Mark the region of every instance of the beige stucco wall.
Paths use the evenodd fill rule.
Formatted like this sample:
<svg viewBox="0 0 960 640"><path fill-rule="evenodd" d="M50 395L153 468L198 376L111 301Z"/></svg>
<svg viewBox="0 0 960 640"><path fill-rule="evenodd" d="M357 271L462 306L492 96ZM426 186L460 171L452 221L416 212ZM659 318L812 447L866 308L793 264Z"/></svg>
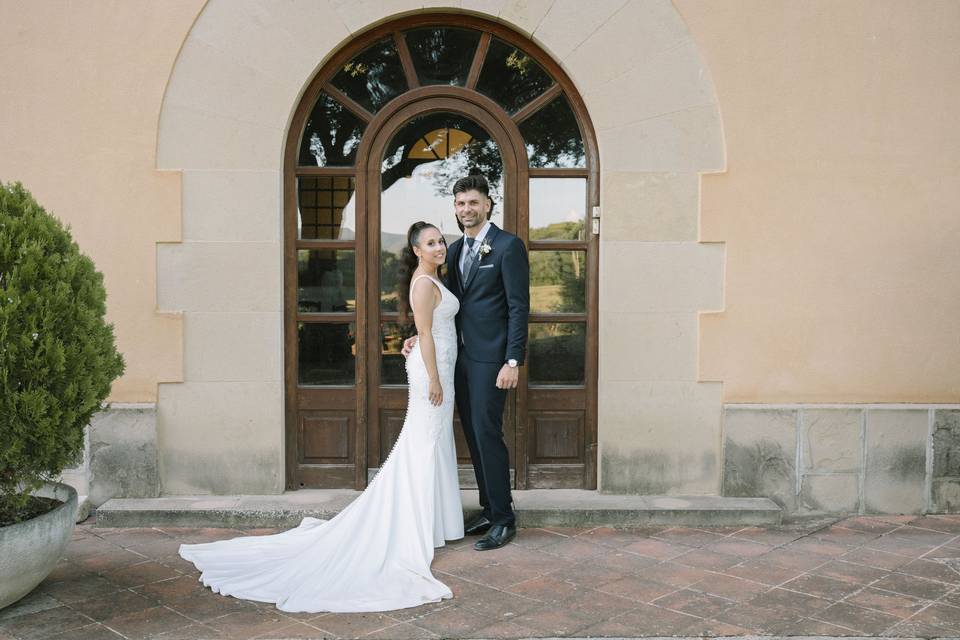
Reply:
<svg viewBox="0 0 960 640"><path fill-rule="evenodd" d="M156 170L155 159L157 127L161 101L173 63L186 34L202 5L202 0L167 0L160 2L37 2L1 0L0 13L0 181L21 181L47 209L72 226L74 239L105 275L109 320L115 323L118 346L126 357L127 373L113 385L112 402L154 402L159 381L182 379L182 323L177 315L156 312L156 241L180 239L180 175Z"/></svg>
<svg viewBox="0 0 960 640"><path fill-rule="evenodd" d="M726 402L957 402L960 394L960 263L955 259L960 219L953 197L959 185L960 130L951 123L960 101L956 36L960 31L960 3L649 1L456 0L445 5L498 19L529 35L560 61L580 90L596 126L602 165L600 416L601 489L716 494L720 481L722 403ZM110 314L129 367L112 394L114 402L158 402L157 433L164 489L171 493L282 490L282 352L280 163L285 129L300 93L317 67L351 35L391 16L439 5L409 0L289 3L280 12L257 0L64 3L0 1L0 180L22 180L48 208L73 225L76 239L106 275Z"/></svg>
<svg viewBox="0 0 960 640"><path fill-rule="evenodd" d="M723 114L728 157L727 172L704 177L700 239L726 241L725 309L700 318L700 379L723 381L725 401L956 401L960 394L960 262L948 260L960 234L960 217L954 194L959 190L960 130L951 124L960 107L960 59L955 44L960 28L959 3L843 2L712 2L677 0L677 6L712 75ZM105 273L110 293L109 310L129 366L111 398L116 401L155 400L156 382L181 378L180 320L156 312L154 241L179 239L179 176L155 171L156 118L173 61L203 1L72 4L5 1L0 4L4 64L0 70L0 92L5 116L0 121L0 177L24 182L47 207L72 225L77 240Z"/></svg>
<svg viewBox="0 0 960 640"><path fill-rule="evenodd" d="M797 2L675 0L714 79L723 117L728 156L726 173L705 176L702 183L701 238L726 242L725 310L701 317L700 379L723 380L726 402L957 402L960 397L960 301L960 127L956 126L960 105L960 3L862 0Z"/></svg>

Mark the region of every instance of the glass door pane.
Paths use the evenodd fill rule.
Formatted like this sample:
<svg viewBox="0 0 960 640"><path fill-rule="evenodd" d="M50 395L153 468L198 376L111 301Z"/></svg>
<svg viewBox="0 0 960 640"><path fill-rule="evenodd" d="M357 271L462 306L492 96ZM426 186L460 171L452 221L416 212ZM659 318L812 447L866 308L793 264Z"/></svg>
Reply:
<svg viewBox="0 0 960 640"><path fill-rule="evenodd" d="M530 241L544 240L585 241L587 182L586 178L551 178L530 178L529 183L529 204Z"/></svg>
<svg viewBox="0 0 960 640"><path fill-rule="evenodd" d="M370 362L380 370L375 406L370 409L370 441L378 443L379 454L390 451L403 423L407 401L405 361L400 353L403 340L415 332L412 323L404 325L399 322L397 289L401 276L400 257L409 227L416 221L426 221L439 228L450 244L462 236L454 212L452 186L459 178L472 174L483 174L490 184L494 207L490 220L503 227L504 168L499 147L484 128L462 115L443 112L429 112L415 117L395 131L380 161L381 179L379 236L372 234L371 241L380 241L380 264L370 266L380 270L379 287L379 321L369 329L379 343L379 362ZM469 456L460 426L456 426L458 457L461 465L469 465ZM513 450L515 416L510 411L503 425L509 450ZM464 471L461 480L464 487L475 486L472 472ZM379 462L368 459L368 463L375 467Z"/></svg>
<svg viewBox="0 0 960 640"><path fill-rule="evenodd" d="M382 313L397 311L397 290L401 252L406 243L407 230L416 221L427 221L437 226L450 244L461 235L454 213L452 187L456 180L468 174L477 173L484 175L491 184L491 196L495 203L492 220L499 223L502 219L503 168L500 152L495 142L483 128L461 115L448 113L431 113L416 117L398 131L387 147L381 164L380 301ZM383 381L396 376L384 376Z"/></svg>

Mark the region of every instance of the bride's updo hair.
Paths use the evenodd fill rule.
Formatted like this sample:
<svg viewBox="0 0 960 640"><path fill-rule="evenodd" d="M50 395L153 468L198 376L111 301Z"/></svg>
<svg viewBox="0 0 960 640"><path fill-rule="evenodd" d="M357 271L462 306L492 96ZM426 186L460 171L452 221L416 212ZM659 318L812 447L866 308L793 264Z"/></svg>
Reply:
<svg viewBox="0 0 960 640"><path fill-rule="evenodd" d="M421 220L412 224L407 233L407 242L401 252L400 261L400 271L398 281L398 306L401 324L406 324L410 322L411 311L409 299L412 275L418 266L419 260L413 249L419 242L422 231L429 228L438 229L435 225ZM441 275L442 264L438 271L438 276Z"/></svg>

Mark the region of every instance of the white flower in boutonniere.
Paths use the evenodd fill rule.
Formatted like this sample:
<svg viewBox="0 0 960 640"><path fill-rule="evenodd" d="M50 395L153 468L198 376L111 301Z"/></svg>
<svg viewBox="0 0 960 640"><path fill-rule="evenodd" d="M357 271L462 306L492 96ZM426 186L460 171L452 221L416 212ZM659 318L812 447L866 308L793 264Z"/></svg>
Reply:
<svg viewBox="0 0 960 640"><path fill-rule="evenodd" d="M478 249L478 254L481 261L486 255L490 253L493 249L487 240L484 240Z"/></svg>

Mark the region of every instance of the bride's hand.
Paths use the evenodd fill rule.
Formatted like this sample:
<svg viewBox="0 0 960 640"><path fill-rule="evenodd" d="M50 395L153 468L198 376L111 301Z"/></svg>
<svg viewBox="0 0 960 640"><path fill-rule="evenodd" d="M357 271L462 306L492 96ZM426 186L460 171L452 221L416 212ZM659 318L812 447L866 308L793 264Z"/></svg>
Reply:
<svg viewBox="0 0 960 640"><path fill-rule="evenodd" d="M412 350L417 343L417 337L418 336L414 335L404 341L403 346L401 352L405 358L409 357Z"/></svg>
<svg viewBox="0 0 960 640"><path fill-rule="evenodd" d="M428 396L431 403L435 406L441 405L443 400L443 391L439 379L431 379L429 385Z"/></svg>

